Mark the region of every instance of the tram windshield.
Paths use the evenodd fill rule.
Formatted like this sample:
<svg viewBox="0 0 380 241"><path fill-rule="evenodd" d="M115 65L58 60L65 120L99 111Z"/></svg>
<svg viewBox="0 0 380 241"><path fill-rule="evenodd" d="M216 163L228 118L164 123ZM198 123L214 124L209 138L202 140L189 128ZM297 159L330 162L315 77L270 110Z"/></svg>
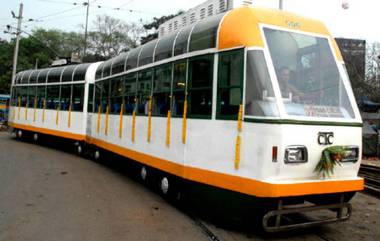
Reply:
<svg viewBox="0 0 380 241"><path fill-rule="evenodd" d="M271 57L276 73L277 80L280 88L281 95L287 114L293 116L302 116L351 119L355 118L353 109L347 94L347 89L343 82L342 77L329 45L328 39L324 38L280 30L276 30L264 27L264 31Z"/></svg>

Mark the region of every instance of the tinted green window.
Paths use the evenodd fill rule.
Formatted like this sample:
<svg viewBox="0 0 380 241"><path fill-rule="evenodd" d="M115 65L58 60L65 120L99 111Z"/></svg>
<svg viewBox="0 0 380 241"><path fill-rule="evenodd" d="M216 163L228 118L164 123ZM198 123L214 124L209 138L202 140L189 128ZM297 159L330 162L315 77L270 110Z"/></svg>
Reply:
<svg viewBox="0 0 380 241"><path fill-rule="evenodd" d="M46 86L38 86L37 89L37 108L43 109L41 108L43 108L43 104L46 96Z"/></svg>
<svg viewBox="0 0 380 241"><path fill-rule="evenodd" d="M174 62L173 79L172 101L172 116L178 116L182 117L183 115L183 110L185 97L186 85L187 60L182 61Z"/></svg>
<svg viewBox="0 0 380 241"><path fill-rule="evenodd" d="M47 82L50 83L56 82L60 82L61 75L63 68L54 68L49 71L48 76Z"/></svg>
<svg viewBox="0 0 380 241"><path fill-rule="evenodd" d="M137 67L137 62L138 58L141 48L142 47L137 47L139 48L133 49L131 50L128 56L128 57L125 68L126 70L126 71Z"/></svg>
<svg viewBox="0 0 380 241"><path fill-rule="evenodd" d="M88 102L87 111L91 113L92 111L93 113L93 109L94 103L93 104L94 97L94 84L91 84L90 82L89 87Z"/></svg>
<svg viewBox="0 0 380 241"><path fill-rule="evenodd" d="M135 110L136 102L137 82L137 74L135 73L134 73L127 75L125 78L125 92L124 99L125 109L124 113L129 114L133 113L133 110Z"/></svg>
<svg viewBox="0 0 380 241"><path fill-rule="evenodd" d="M113 78L111 81L111 101L112 105L110 107L110 113L116 114L120 113L121 107L123 102L124 86L124 81L123 77L116 77L118 78Z"/></svg>
<svg viewBox="0 0 380 241"><path fill-rule="evenodd" d="M140 114L147 115L148 113L148 101L150 100L152 92L152 70L148 70L140 72L139 71L138 78L138 93L137 91L138 104L137 113Z"/></svg>
<svg viewBox="0 0 380 241"><path fill-rule="evenodd" d="M102 98L101 99L101 105L102 105L101 109L103 113L106 113L107 109L107 106L110 106L110 81L109 79L107 80L102 81L103 83L101 93Z"/></svg>
<svg viewBox="0 0 380 241"><path fill-rule="evenodd" d="M103 89L103 82L101 81L99 81L95 83L95 95L94 104L95 108L94 111L97 112L99 111L99 108L101 108L102 91Z"/></svg>
<svg viewBox="0 0 380 241"><path fill-rule="evenodd" d="M30 108L34 108L34 103L35 101L37 88L34 86L29 86L28 89L28 107Z"/></svg>
<svg viewBox="0 0 380 241"><path fill-rule="evenodd" d="M37 79L39 72L37 69L35 72L34 70L30 76L29 81L29 83L37 83Z"/></svg>
<svg viewBox="0 0 380 241"><path fill-rule="evenodd" d="M41 71L40 69L40 73L39 71L37 82L40 83L46 83L47 73L48 75L49 69L42 69Z"/></svg>
<svg viewBox="0 0 380 241"><path fill-rule="evenodd" d="M73 78L73 73L75 69L78 66L76 65L69 65L71 66L67 66L63 69L62 78L62 82L71 82Z"/></svg>
<svg viewBox="0 0 380 241"><path fill-rule="evenodd" d="M83 111L84 95L84 84L73 84L72 87L72 111Z"/></svg>
<svg viewBox="0 0 380 241"><path fill-rule="evenodd" d="M22 87L13 87L13 95L12 106L18 106L18 100L19 96L21 98L20 92L20 88Z"/></svg>
<svg viewBox="0 0 380 241"><path fill-rule="evenodd" d="M181 30L176 40L175 41L174 52L174 56L180 55L188 52L187 49L188 45L188 41L189 35L193 27L193 25L185 27Z"/></svg>
<svg viewBox="0 0 380 241"><path fill-rule="evenodd" d="M114 75L120 73L124 71L125 63L126 59L128 55L128 53L122 53L114 59L112 66L112 75Z"/></svg>
<svg viewBox="0 0 380 241"><path fill-rule="evenodd" d="M213 63L214 55L206 55L204 56L196 57L189 60L189 81L188 96L189 104L188 109L189 117L211 118L212 102Z"/></svg>
<svg viewBox="0 0 380 241"><path fill-rule="evenodd" d="M154 40L144 45L139 58L139 62L138 66L142 66L153 62L153 57L154 51L157 41L158 40Z"/></svg>
<svg viewBox="0 0 380 241"><path fill-rule="evenodd" d="M177 32L176 32L163 37L163 38L160 39L157 45L155 53L155 62L172 57L173 51L173 46L175 38L177 34Z"/></svg>
<svg viewBox="0 0 380 241"><path fill-rule="evenodd" d="M10 105L13 106L17 106L17 87L13 86L12 87L12 93Z"/></svg>
<svg viewBox="0 0 380 241"><path fill-rule="evenodd" d="M18 106L19 104L19 100L21 101L22 96L22 87L16 87L15 98L16 98L15 101L15 106ZM21 103L20 101L20 105Z"/></svg>
<svg viewBox="0 0 380 241"><path fill-rule="evenodd" d="M196 24L190 38L189 52L194 51L217 47L216 46L217 31L220 22L225 13L221 13L223 14L216 15L208 18Z"/></svg>
<svg viewBox="0 0 380 241"><path fill-rule="evenodd" d="M21 107L25 107L27 106L27 102L28 98L27 99L28 90L27 86L22 86L21 88L20 86L20 91L21 103Z"/></svg>
<svg viewBox="0 0 380 241"><path fill-rule="evenodd" d="M72 85L70 84L65 84L67 85L62 85L61 88L60 102L61 104L60 109L64 111L69 109L71 102L71 97Z"/></svg>
<svg viewBox="0 0 380 241"><path fill-rule="evenodd" d="M25 71L22 76L21 83L25 84L29 83L28 80L29 82L29 78L32 71Z"/></svg>
<svg viewBox="0 0 380 241"><path fill-rule="evenodd" d="M73 78L73 81L84 81L85 79L86 72L87 70L90 65L91 64L82 64L78 66L77 67L75 70Z"/></svg>
<svg viewBox="0 0 380 241"><path fill-rule="evenodd" d="M152 114L158 116L166 116L170 108L170 94L171 90L172 70L172 64L166 64L154 69L153 90Z"/></svg>
<svg viewBox="0 0 380 241"><path fill-rule="evenodd" d="M217 118L222 119L237 119L240 105L242 102L242 86L243 82L244 60L244 50L235 50L233 51L220 53L219 57L218 70L218 79L217 102Z"/></svg>
<svg viewBox="0 0 380 241"><path fill-rule="evenodd" d="M46 108L49 109L56 109L60 106L59 105L60 85L49 85L48 87L47 85L46 103Z"/></svg>

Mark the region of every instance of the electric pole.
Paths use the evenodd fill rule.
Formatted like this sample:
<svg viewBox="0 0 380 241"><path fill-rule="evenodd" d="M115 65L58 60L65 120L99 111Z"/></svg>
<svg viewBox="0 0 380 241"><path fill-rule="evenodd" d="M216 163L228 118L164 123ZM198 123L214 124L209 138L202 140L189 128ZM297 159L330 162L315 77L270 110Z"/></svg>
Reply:
<svg viewBox="0 0 380 241"><path fill-rule="evenodd" d="M18 19L18 24L16 32L16 41L15 46L13 59L12 78L12 85L14 85L17 66L18 53L19 47L19 42L21 31L22 18L23 10L23 3L20 3L19 11L19 15L17 16L16 17L12 10L12 17Z"/></svg>
<svg viewBox="0 0 380 241"><path fill-rule="evenodd" d="M85 39L84 48L83 57L87 56L86 55L87 45L87 38L88 32L87 34L88 29L88 25L89 9L89 4L90 6L89 0L86 1L88 2L83 4L87 5L86 21L85 28Z"/></svg>
<svg viewBox="0 0 380 241"><path fill-rule="evenodd" d="M279 9L282 10L283 8L283 0L279 0Z"/></svg>

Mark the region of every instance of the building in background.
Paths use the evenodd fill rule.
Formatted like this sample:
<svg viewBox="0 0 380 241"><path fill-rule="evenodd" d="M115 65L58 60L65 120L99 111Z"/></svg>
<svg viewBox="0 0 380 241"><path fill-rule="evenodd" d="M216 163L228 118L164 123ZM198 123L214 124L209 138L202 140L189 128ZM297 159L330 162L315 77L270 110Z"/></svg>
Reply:
<svg viewBox="0 0 380 241"><path fill-rule="evenodd" d="M336 41L339 47L343 57L352 85L355 87L357 83L363 82L365 79L365 69L366 47L366 40L353 39L341 38L335 38Z"/></svg>
<svg viewBox="0 0 380 241"><path fill-rule="evenodd" d="M203 19L220 13L225 12L234 8L245 5L252 5L252 0L209 0L195 7L190 9L184 13L173 18L160 25L158 29L160 38L168 34L175 32L184 27L192 24Z"/></svg>

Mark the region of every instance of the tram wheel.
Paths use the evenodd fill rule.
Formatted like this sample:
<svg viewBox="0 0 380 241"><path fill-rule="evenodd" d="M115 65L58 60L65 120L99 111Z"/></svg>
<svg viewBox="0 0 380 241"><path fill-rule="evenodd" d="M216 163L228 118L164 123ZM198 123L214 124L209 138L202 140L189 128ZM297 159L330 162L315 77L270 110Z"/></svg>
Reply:
<svg viewBox="0 0 380 241"><path fill-rule="evenodd" d="M94 152L94 157L95 161L99 161L101 156L100 150L96 149Z"/></svg>
<svg viewBox="0 0 380 241"><path fill-rule="evenodd" d="M38 141L39 137L38 133L34 133L33 135L33 139L36 143Z"/></svg>
<svg viewBox="0 0 380 241"><path fill-rule="evenodd" d="M16 133L16 137L19 139L21 139L23 135L23 134L22 130L17 130Z"/></svg>
<svg viewBox="0 0 380 241"><path fill-rule="evenodd" d="M162 196L163 195L167 200L172 201L177 201L181 199L181 192L179 191L177 183L174 178L164 176L160 179L159 186Z"/></svg>
<svg viewBox="0 0 380 241"><path fill-rule="evenodd" d="M163 177L162 179L161 177L160 185L160 189L162 193L162 194L167 195L169 192L170 185L169 180L167 177Z"/></svg>
<svg viewBox="0 0 380 241"><path fill-rule="evenodd" d="M78 156L79 154L79 156L83 155L83 153L84 149L82 144L80 143L78 143L77 146L76 150L77 149L76 151Z"/></svg>
<svg viewBox="0 0 380 241"><path fill-rule="evenodd" d="M142 166L141 169L140 173L141 179L145 182L147 179L147 174L148 176L147 170L145 166Z"/></svg>

